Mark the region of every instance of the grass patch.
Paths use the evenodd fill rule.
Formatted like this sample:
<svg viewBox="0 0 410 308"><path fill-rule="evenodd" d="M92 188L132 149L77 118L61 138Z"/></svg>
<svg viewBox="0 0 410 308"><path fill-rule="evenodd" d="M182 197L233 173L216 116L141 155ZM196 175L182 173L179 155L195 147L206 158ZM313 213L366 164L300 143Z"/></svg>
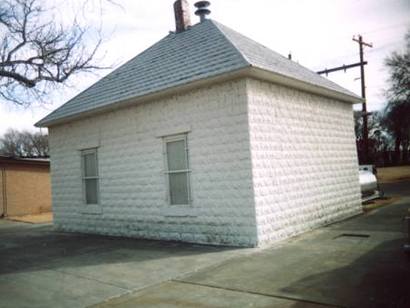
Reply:
<svg viewBox="0 0 410 308"><path fill-rule="evenodd" d="M377 176L379 183L391 183L403 181L408 180L410 180L410 166L399 166L397 167L390 167L378 168L377 171Z"/></svg>

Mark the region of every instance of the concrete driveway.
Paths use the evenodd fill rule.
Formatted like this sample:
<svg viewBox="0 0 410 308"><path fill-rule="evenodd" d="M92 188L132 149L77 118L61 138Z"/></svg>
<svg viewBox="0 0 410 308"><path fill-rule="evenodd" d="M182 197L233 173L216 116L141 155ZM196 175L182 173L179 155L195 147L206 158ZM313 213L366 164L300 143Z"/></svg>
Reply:
<svg viewBox="0 0 410 308"><path fill-rule="evenodd" d="M54 232L51 225L34 225L0 220L0 307L85 307L113 297L185 275L221 262L234 256L246 253L249 249L236 249L155 241L149 241L90 235Z"/></svg>
<svg viewBox="0 0 410 308"><path fill-rule="evenodd" d="M53 232L49 225L32 225L0 221L0 307L82 307L95 304L100 307L401 307L410 307L410 260L401 250L405 235L401 219L410 205L410 181L396 184L385 184L386 194L401 196L399 200L393 204L347 221L322 228L263 250L233 249L192 245Z"/></svg>
<svg viewBox="0 0 410 308"><path fill-rule="evenodd" d="M387 184L383 187L387 195L401 196L398 202L343 222L319 229L284 242L277 246L226 261L213 267L179 278L97 305L99 307L295 307L388 307L405 308L410 307L410 258L403 253L401 249L405 239L405 226L402 221L410 205L410 182Z"/></svg>

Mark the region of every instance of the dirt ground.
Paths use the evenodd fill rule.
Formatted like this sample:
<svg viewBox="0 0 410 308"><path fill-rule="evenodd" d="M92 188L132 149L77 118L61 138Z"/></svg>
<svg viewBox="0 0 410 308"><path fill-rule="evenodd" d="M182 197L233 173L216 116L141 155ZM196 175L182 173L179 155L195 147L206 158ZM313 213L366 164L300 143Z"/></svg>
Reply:
<svg viewBox="0 0 410 308"><path fill-rule="evenodd" d="M379 183L392 183L410 179L410 166L399 166L397 167L390 167L378 168L377 171L377 176Z"/></svg>
<svg viewBox="0 0 410 308"><path fill-rule="evenodd" d="M48 213L34 214L32 215L16 216L7 217L8 220L16 221L21 222L37 224L47 223L51 223L53 220L53 216L52 212L46 212Z"/></svg>
<svg viewBox="0 0 410 308"><path fill-rule="evenodd" d="M363 202L363 209L365 213L366 213L379 208L390 205L400 200L400 197L396 196L386 196L388 197L384 197L365 202L364 204Z"/></svg>
<svg viewBox="0 0 410 308"><path fill-rule="evenodd" d="M377 168L377 176L379 184L397 183L406 181L410 179L410 166L400 166L396 167ZM393 194L388 194L380 198L369 201L363 203L363 208L364 212L368 212L372 211L381 207L388 206L398 201L401 198L395 193Z"/></svg>

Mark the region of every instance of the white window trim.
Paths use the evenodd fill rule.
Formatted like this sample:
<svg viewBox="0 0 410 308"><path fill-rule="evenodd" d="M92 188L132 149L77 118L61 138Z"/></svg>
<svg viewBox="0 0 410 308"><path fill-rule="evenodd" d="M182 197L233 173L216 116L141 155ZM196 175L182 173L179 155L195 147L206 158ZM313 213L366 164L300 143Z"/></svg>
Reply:
<svg viewBox="0 0 410 308"><path fill-rule="evenodd" d="M186 134L190 132L191 132L191 126L187 125L183 125L185 126L170 127L165 129L158 130L155 135L157 139L158 138L170 137L172 136Z"/></svg>
<svg viewBox="0 0 410 308"><path fill-rule="evenodd" d="M81 212L88 214L98 214L102 213L100 198L100 180L99 171L98 152L98 148L90 148L86 149L80 150L81 158L81 170L82 192L82 203ZM86 199L86 189L85 182L89 179L97 179L97 203L93 204L87 204ZM86 177L85 175L84 160L84 156L88 154L94 154L96 159L96 176L90 176Z"/></svg>
<svg viewBox="0 0 410 308"><path fill-rule="evenodd" d="M183 206L187 207L192 205L191 191L190 176L191 170L190 168L188 143L187 132L182 134L169 136L163 136L163 153L165 169L164 172L166 179L167 194L166 197L168 205L173 207L177 206ZM187 173L187 182L188 204L171 204L171 198L170 183L169 174L176 174L179 173ZM169 170L168 166L167 147L167 143L176 141L180 141L183 140L185 144L185 152L184 150L187 165L188 169L176 170Z"/></svg>

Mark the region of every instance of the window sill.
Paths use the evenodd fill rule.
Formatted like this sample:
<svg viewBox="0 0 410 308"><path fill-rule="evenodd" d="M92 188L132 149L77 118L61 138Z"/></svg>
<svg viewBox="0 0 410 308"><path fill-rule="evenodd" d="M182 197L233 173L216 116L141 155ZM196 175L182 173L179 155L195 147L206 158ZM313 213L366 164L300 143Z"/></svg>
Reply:
<svg viewBox="0 0 410 308"><path fill-rule="evenodd" d="M102 214L102 209L101 205L97 204L83 204L81 209L80 210L81 213L84 214Z"/></svg>
<svg viewBox="0 0 410 308"><path fill-rule="evenodd" d="M194 208L190 205L169 205L168 207L161 209L161 213L163 216L170 217L197 217L198 215L198 209Z"/></svg>

